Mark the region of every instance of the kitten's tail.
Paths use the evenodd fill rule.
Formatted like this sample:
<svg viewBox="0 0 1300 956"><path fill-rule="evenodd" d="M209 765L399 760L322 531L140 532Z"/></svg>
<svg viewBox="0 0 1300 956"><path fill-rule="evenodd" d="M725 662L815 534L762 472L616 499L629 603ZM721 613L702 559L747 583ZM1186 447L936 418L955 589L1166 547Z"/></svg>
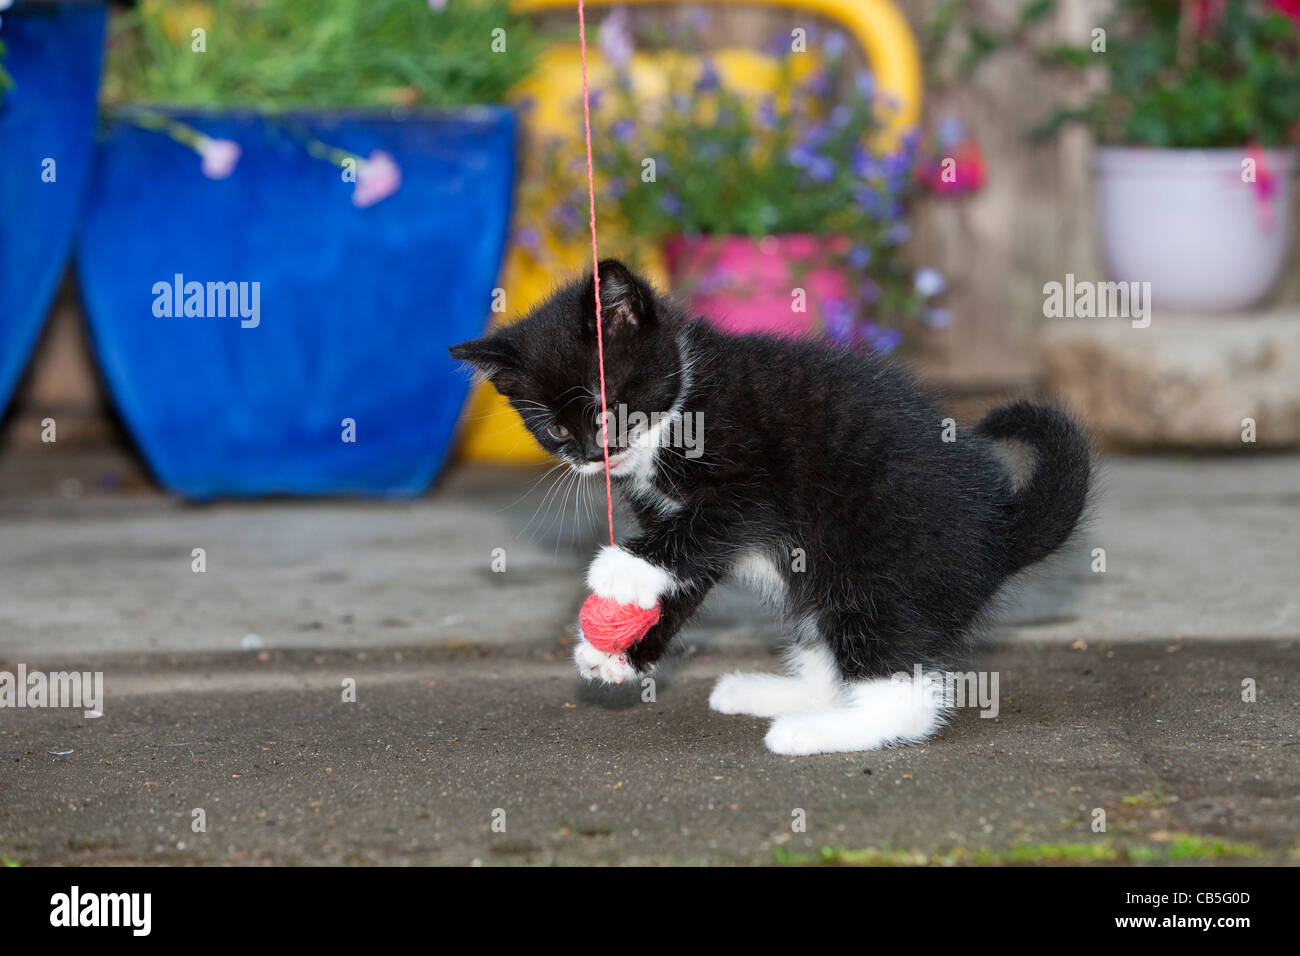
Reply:
<svg viewBox="0 0 1300 956"><path fill-rule="evenodd" d="M1011 573L1047 556L1064 544L1076 526L1085 508L1092 475L1092 455L1085 434L1066 414L1052 407L1022 400L993 410L976 427L976 431L987 438L1020 440L1030 446L1036 457L1034 469L1027 483L1008 499L1005 506L1009 519L1007 563Z"/></svg>

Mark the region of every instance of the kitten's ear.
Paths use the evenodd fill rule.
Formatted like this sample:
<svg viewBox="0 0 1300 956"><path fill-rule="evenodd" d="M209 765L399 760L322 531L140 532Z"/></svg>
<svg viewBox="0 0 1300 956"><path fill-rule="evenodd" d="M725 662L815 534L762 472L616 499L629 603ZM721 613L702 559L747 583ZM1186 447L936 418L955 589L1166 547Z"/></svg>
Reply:
<svg viewBox="0 0 1300 956"><path fill-rule="evenodd" d="M653 295L648 285L617 259L604 259L599 264L602 331L606 334L628 334L650 327L656 320ZM583 295L583 314L587 329L594 333L595 323L595 309L594 280L589 276Z"/></svg>
<svg viewBox="0 0 1300 956"><path fill-rule="evenodd" d="M519 358L513 346L499 335L494 334L453 346L448 350L453 359L473 364L486 379L495 379L504 372L509 372L518 368Z"/></svg>

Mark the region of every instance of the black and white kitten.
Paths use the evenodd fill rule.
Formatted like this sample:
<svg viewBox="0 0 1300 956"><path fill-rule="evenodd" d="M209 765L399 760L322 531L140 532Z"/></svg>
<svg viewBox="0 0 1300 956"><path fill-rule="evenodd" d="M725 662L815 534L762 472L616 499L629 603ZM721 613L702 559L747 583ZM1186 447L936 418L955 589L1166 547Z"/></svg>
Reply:
<svg viewBox="0 0 1300 956"><path fill-rule="evenodd" d="M709 700L714 711L775 718L765 741L772 752L791 754L864 750L926 739L942 725L949 708L942 689L890 678L899 673L941 673L960 657L981 611L1008 576L1058 549L1072 532L1085 506L1091 472L1090 447L1078 428L1059 410L1022 401L996 409L971 431L955 433L903 372L883 359L812 342L725 333L685 313L614 259L599 265L608 409L635 423L626 431L614 417L609 430L612 479L633 507L642 532L617 547L604 547L589 568L588 585L598 595L663 611L659 622L623 655L605 654L582 638L574 654L581 676L617 684L649 673L716 582L731 574L754 584L784 613L792 635L789 675L731 673L718 681ZM593 281L590 276L561 289L518 323L450 349L452 356L476 365L512 403L542 446L584 474L603 472ZM1036 453L1034 471L1018 491L990 443L996 439L1020 439Z"/></svg>

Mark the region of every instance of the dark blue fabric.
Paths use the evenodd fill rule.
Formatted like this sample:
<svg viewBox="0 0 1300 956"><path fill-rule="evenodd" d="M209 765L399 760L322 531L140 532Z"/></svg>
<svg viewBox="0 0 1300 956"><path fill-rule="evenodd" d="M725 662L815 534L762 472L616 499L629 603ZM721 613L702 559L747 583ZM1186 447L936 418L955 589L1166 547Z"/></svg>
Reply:
<svg viewBox="0 0 1300 956"><path fill-rule="evenodd" d="M16 85L0 98L0 413L5 408L39 334L66 263L83 198L94 132L106 10L103 6L69 5L50 7L20 3L3 14L0 37L8 48L4 63ZM43 160L54 159L55 182L42 181Z"/></svg>
<svg viewBox="0 0 1300 956"><path fill-rule="evenodd" d="M497 108L395 120L363 116L307 115L275 120L252 115L174 114L210 137L236 140L244 153L230 179L206 180L195 153L166 136L114 119L98 152L78 252L79 275L96 351L115 403L158 478L166 487L188 498L337 493L417 495L426 489L445 459L469 385L446 349L484 329L504 250L513 178L515 122L511 112ZM260 325L243 329L239 317L155 317L153 286L180 273L186 282L260 282ZM370 208L356 209L338 167L306 155L304 134L366 157L376 148L390 152L403 172L400 191ZM356 421L356 443L342 442L343 419Z"/></svg>

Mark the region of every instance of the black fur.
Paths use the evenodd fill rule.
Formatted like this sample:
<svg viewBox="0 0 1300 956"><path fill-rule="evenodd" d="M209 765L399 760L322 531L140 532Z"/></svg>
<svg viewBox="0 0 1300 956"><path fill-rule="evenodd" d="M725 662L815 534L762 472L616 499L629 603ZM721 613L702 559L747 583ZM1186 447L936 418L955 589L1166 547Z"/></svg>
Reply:
<svg viewBox="0 0 1300 956"><path fill-rule="evenodd" d="M626 656L642 672L655 662L713 586L749 551L762 551L786 582L784 609L802 639L826 640L845 678L886 676L921 666L944 669L964 650L972 625L1007 575L1055 551L1066 541L1083 512L1091 475L1089 446L1077 426L1056 409L1021 401L993 411L974 429L944 442L943 416L900 369L876 355L845 352L822 343L727 334L689 316L613 259L600 264L608 401L648 413L678 408L703 414L703 455L693 460L679 447L660 447L649 483L616 477L643 529L623 547L672 573L683 586L661 601L662 619ZM591 277L564 287L521 322L452 349L452 355L479 366L511 401L545 449L576 464L601 459L593 287ZM996 439L1020 439L1035 451L1034 474L1018 492L990 443ZM662 496L679 506L668 515L655 506Z"/></svg>

